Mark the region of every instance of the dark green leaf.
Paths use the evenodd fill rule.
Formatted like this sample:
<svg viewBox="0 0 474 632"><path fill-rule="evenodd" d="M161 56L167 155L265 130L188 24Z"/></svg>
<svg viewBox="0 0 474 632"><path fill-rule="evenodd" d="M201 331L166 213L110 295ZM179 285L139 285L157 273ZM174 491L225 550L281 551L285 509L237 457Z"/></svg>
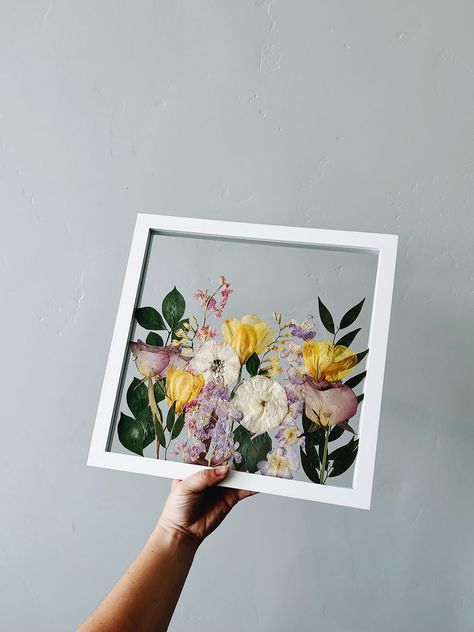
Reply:
<svg viewBox="0 0 474 632"><path fill-rule="evenodd" d="M257 375L260 367L260 360L257 354L254 351L249 357L246 362L246 368L250 376L253 376Z"/></svg>
<svg viewBox="0 0 474 632"><path fill-rule="evenodd" d="M148 400L147 387L145 383L141 382L138 378L134 378L127 391L126 398L129 409L136 418L142 409L148 407Z"/></svg>
<svg viewBox="0 0 474 632"><path fill-rule="evenodd" d="M251 441L251 433L243 426L239 424L234 431L234 438L236 442L238 442L240 447L239 450L249 442Z"/></svg>
<svg viewBox="0 0 474 632"><path fill-rule="evenodd" d="M306 452L300 448L300 452L301 462L303 469L306 475L312 482L316 483L320 483L320 474L318 468L320 467L319 458L315 447L312 443L307 441L306 444Z"/></svg>
<svg viewBox="0 0 474 632"><path fill-rule="evenodd" d="M246 469L246 465L244 457L247 445L251 439L251 435L249 431L242 425L238 425L234 432L234 440L239 443L238 451L242 457L242 462L238 463L234 461L234 464L237 470L241 471Z"/></svg>
<svg viewBox="0 0 474 632"><path fill-rule="evenodd" d="M185 300L181 293L174 287L172 291L165 296L162 303L162 309L163 315L172 330L174 330L177 324L183 316L185 309Z"/></svg>
<svg viewBox="0 0 474 632"><path fill-rule="evenodd" d="M366 371L364 371L359 374L352 377L345 382L345 385L352 389L356 386L364 379L366 375Z"/></svg>
<svg viewBox="0 0 474 632"><path fill-rule="evenodd" d="M357 360L356 364L360 363L365 357L368 354L369 350L369 349L368 349L364 351L356 354L357 356Z"/></svg>
<svg viewBox="0 0 474 632"><path fill-rule="evenodd" d="M142 426L134 419L121 413L117 429L119 439L121 443L125 448L134 453L143 456L144 438L144 434Z"/></svg>
<svg viewBox="0 0 474 632"><path fill-rule="evenodd" d="M358 403L360 403L364 398L364 394L361 394L357 396Z"/></svg>
<svg viewBox="0 0 474 632"><path fill-rule="evenodd" d="M353 436L348 443L336 449L328 455L328 460L337 460L340 458L345 458L348 454L352 454L353 451L357 449L358 439L354 439Z"/></svg>
<svg viewBox="0 0 474 632"><path fill-rule="evenodd" d="M147 447L155 438L155 430L154 426L153 417L150 407L147 406L146 408L142 409L136 417L136 421L141 425L144 433L143 448Z"/></svg>
<svg viewBox="0 0 474 632"><path fill-rule="evenodd" d="M318 296L318 300L319 312L320 318L324 326L329 332L333 334L335 333L334 326L334 322L332 316L329 311Z"/></svg>
<svg viewBox="0 0 474 632"><path fill-rule="evenodd" d="M267 454L271 451L272 445L271 439L268 433L263 433L256 436L246 445L245 456L246 465L249 472L256 472L258 462L266 460Z"/></svg>
<svg viewBox="0 0 474 632"><path fill-rule="evenodd" d="M178 437L182 430L184 426L185 420L185 414L183 411L176 419L171 434L171 438L172 440Z"/></svg>
<svg viewBox="0 0 474 632"><path fill-rule="evenodd" d="M169 410L168 411L166 421L166 427L170 433L172 429L175 422L175 414L176 402L173 402L173 403Z"/></svg>
<svg viewBox="0 0 474 632"><path fill-rule="evenodd" d="M162 402L165 397L165 384L164 379L160 379L156 381L155 382L153 386L155 398L156 403Z"/></svg>
<svg viewBox="0 0 474 632"><path fill-rule="evenodd" d="M166 326L161 315L155 308L151 307L145 307L141 308L137 308L135 311L135 316L138 323L144 328L150 330L165 330Z"/></svg>
<svg viewBox="0 0 474 632"><path fill-rule="evenodd" d="M157 333L155 332L151 332L147 335L145 343L149 345L159 346L163 346L164 344L163 338Z"/></svg>
<svg viewBox="0 0 474 632"><path fill-rule="evenodd" d="M359 328L347 333L340 338L336 343L336 345L341 345L346 347L350 347L351 344L361 329L362 328Z"/></svg>
<svg viewBox="0 0 474 632"><path fill-rule="evenodd" d="M344 315L341 320L339 327L341 330L351 325L355 321L359 314L365 301L365 297L364 299L348 311Z"/></svg>
<svg viewBox="0 0 474 632"><path fill-rule="evenodd" d="M328 440L331 442L332 441L336 440L343 434L344 430L340 425L335 425L330 432Z"/></svg>
<svg viewBox="0 0 474 632"><path fill-rule="evenodd" d="M162 446L166 447L166 440L161 420L157 420L155 417L154 421L156 437L157 437L158 441Z"/></svg>
<svg viewBox="0 0 474 632"><path fill-rule="evenodd" d="M339 476L348 470L353 463L356 457L358 449L358 439L352 438L348 444L339 448L329 455L329 459L333 459L333 468L328 476L332 477Z"/></svg>

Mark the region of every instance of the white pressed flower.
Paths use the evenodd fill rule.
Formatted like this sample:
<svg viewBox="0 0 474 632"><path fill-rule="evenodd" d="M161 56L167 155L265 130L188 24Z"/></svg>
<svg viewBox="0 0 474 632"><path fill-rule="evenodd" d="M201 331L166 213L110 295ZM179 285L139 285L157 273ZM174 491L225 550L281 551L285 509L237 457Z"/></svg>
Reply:
<svg viewBox="0 0 474 632"><path fill-rule="evenodd" d="M191 367L195 372L204 376L206 384L211 381L226 386L236 381L238 377L240 369L240 361L238 356L232 347L226 343L219 343L216 341L210 340L201 345L191 363Z"/></svg>
<svg viewBox="0 0 474 632"><path fill-rule="evenodd" d="M235 407L243 413L243 417L240 423L248 430L253 433L261 433L280 425L288 411L288 403L286 393L281 384L262 375L256 375L241 383L237 390L234 398L232 401Z"/></svg>
<svg viewBox="0 0 474 632"><path fill-rule="evenodd" d="M262 461L258 463L258 468L261 474L271 476L291 479L299 468L299 460L295 453L290 449L279 447L268 453L266 461Z"/></svg>

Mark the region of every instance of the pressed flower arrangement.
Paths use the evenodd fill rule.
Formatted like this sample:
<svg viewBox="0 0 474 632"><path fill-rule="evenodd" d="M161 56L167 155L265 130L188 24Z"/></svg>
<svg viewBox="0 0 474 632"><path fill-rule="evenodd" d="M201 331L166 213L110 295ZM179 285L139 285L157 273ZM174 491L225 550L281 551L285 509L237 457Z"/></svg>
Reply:
<svg viewBox="0 0 474 632"><path fill-rule="evenodd" d="M128 387L126 397L129 413L121 412L117 428L119 440L128 451L142 456L149 444L154 444L156 457L162 459L179 459L186 463L212 466L226 464L239 471L290 479L297 476L322 485L347 471L355 461L358 448L358 436L351 422L364 395L353 392L365 379L365 371L354 370L369 351L355 352L351 348L361 328L352 328L364 305L364 298L345 313L337 326L331 312L318 296L315 305L321 324L316 326L314 315L310 314L301 322L286 320L280 312L274 312L268 322L254 314L225 317L233 290L225 276L220 276L214 290L197 290L193 295L199 306L197 314L186 314L186 299L175 287L164 297L160 311L151 306L135 309L136 322L147 332L145 343L140 339L130 342L130 351L138 373Z"/></svg>

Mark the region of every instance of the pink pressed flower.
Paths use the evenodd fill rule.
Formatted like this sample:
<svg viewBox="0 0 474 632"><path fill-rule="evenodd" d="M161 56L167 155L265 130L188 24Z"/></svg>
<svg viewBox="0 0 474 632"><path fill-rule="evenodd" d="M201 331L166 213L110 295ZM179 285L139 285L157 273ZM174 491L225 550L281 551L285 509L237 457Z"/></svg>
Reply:
<svg viewBox="0 0 474 632"><path fill-rule="evenodd" d="M210 325L206 325L202 327L201 327L197 330L196 335L200 340L205 341L206 341L217 336L217 331L209 326Z"/></svg>
<svg viewBox="0 0 474 632"><path fill-rule="evenodd" d="M358 405L358 400L351 388L338 381L331 382L323 380L317 380L309 377L305 382L302 387L305 403L305 413L307 417L316 423L324 427L331 425L336 425L346 421L355 415Z"/></svg>
<svg viewBox="0 0 474 632"><path fill-rule="evenodd" d="M135 361L138 371L145 377L159 377L164 376L170 364L174 364L178 368L187 359L181 353L180 347L170 345L161 347L147 344L140 339L135 342L130 342L130 349Z"/></svg>

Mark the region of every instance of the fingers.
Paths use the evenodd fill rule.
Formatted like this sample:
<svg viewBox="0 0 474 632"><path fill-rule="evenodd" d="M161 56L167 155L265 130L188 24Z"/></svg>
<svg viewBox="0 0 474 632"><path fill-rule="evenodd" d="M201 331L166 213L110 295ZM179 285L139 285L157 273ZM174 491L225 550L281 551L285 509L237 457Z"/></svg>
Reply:
<svg viewBox="0 0 474 632"><path fill-rule="evenodd" d="M181 490L190 492L197 493L204 491L207 487L213 487L225 479L229 471L228 466L217 466L219 467L202 470L183 480Z"/></svg>

